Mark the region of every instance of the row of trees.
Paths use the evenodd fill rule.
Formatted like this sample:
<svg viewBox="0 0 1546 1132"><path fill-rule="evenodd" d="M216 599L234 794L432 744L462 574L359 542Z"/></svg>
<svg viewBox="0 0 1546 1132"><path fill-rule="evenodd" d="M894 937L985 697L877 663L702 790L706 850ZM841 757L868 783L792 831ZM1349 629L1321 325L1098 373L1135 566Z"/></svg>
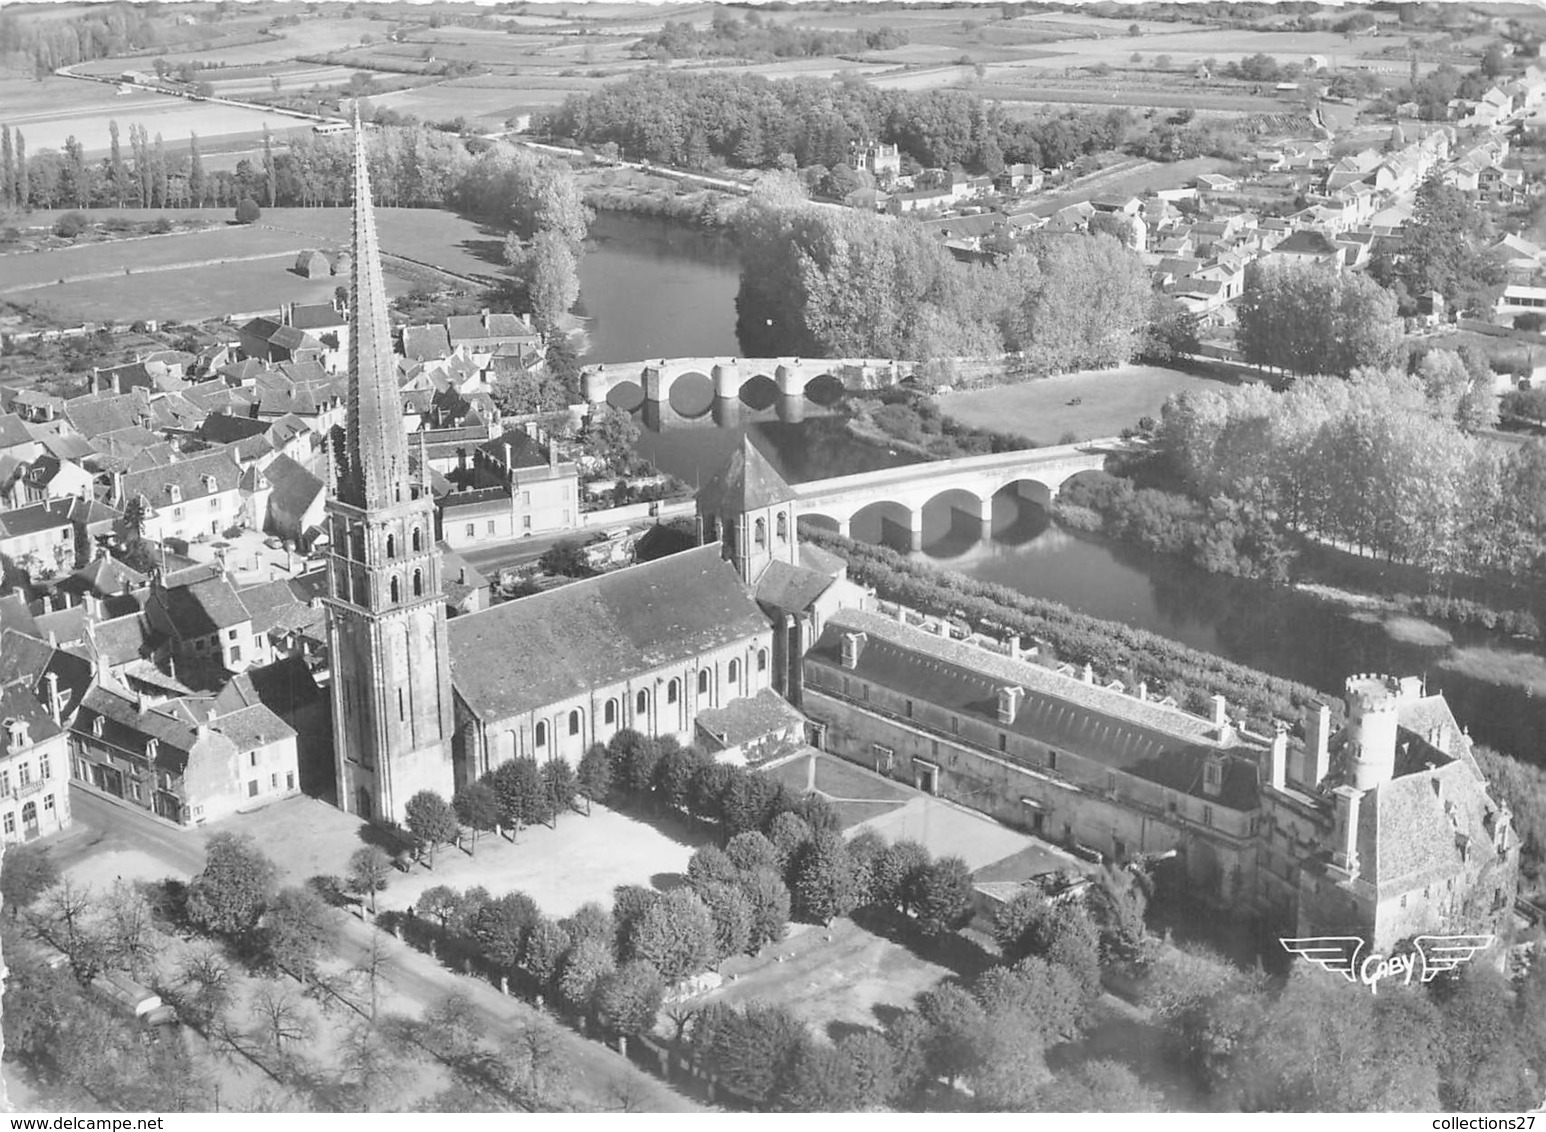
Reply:
<svg viewBox="0 0 1546 1132"><path fill-rule="evenodd" d="M770 21L764 24L756 10L748 11L744 20L728 9L716 9L709 28L701 30L689 21L667 21L660 30L640 38L629 50L633 55L665 61L682 58L718 58L725 57L761 59L821 56L840 56L904 46L910 41L905 31L885 25L873 30L847 31L799 27Z"/></svg>
<svg viewBox="0 0 1546 1132"><path fill-rule="evenodd" d="M1158 124L1177 136L1156 141L1156 126L1123 108L1106 111L1071 110L1030 119L1005 116L997 105L967 90L906 91L876 88L854 76L834 82L808 79L770 80L761 75L659 69L635 74L586 94L572 95L539 125L547 135L593 146L615 145L630 158L703 169L718 163L756 169L852 166L858 153L875 142L896 144L904 155L903 172L958 164L994 173L1010 162L1060 167L1086 155L1129 146L1170 159L1199 147L1241 149L1241 140L1198 123Z"/></svg>
<svg viewBox="0 0 1546 1132"><path fill-rule="evenodd" d="M1293 374L1332 374L1344 377L1357 367L1387 365L1401 346L1404 329L1397 315L1397 299L1367 274L1341 271L1315 263L1258 261L1248 265L1238 311L1237 344L1246 361Z"/></svg>
<svg viewBox="0 0 1546 1132"><path fill-rule="evenodd" d="M934 615L964 618L981 631L994 634L1016 634L1036 640L1045 658L1077 664L1090 663L1097 672L1118 677L1131 686L1144 679L1154 695L1170 695L1188 710L1204 715L1211 710L1211 696L1220 693L1247 715L1254 730L1270 735L1274 719L1297 719L1311 703L1325 698L1315 689L1238 664L1130 626L1087 616L1060 605L918 562L889 549L846 539L816 527L801 527L801 537L843 557L855 582L875 588L879 596Z"/></svg>
<svg viewBox="0 0 1546 1132"><path fill-rule="evenodd" d="M1325 378L1303 379L1281 394L1259 385L1175 396L1165 407L1157 439L1160 452L1194 499L1230 498L1283 529L1335 540L1389 560L1412 563L1433 574L1506 574L1519 578L1537 576L1546 563L1546 446L1539 442L1505 448L1468 436L1461 425L1482 423L1497 410L1484 407L1492 377L1473 372L1458 355L1436 350L1423 358L1415 375L1389 370L1360 370L1348 382Z"/></svg>
<svg viewBox="0 0 1546 1132"><path fill-rule="evenodd" d="M1008 350L1026 353L1047 370L1108 366L1128 361L1142 348L1155 301L1140 257L1109 236L1075 236L1038 238L993 266L965 266L920 228L862 212L811 206L792 177L767 177L744 207L738 222L745 262L738 299L738 334L749 344L776 338L782 349L818 356L886 356L934 363L956 356L993 356Z"/></svg>

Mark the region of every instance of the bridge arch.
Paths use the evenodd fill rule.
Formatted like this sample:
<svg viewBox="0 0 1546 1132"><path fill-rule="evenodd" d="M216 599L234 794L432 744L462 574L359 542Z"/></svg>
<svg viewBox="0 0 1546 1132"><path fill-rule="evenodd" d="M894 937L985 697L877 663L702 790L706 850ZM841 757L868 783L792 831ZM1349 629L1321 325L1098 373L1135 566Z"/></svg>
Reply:
<svg viewBox="0 0 1546 1132"><path fill-rule="evenodd" d="M684 418L695 419L704 415L712 409L715 397L715 384L709 375L698 370L686 370L677 374L670 383L666 399L674 411Z"/></svg>
<svg viewBox="0 0 1546 1132"><path fill-rule="evenodd" d="M607 405L626 412L634 412L645 402L645 392L641 384L633 381L625 380L613 384L606 394L604 400Z"/></svg>
<svg viewBox="0 0 1546 1132"><path fill-rule="evenodd" d="M923 528L923 509L892 499L875 499L864 503L853 511L849 520L850 536L859 540L904 551L921 549Z"/></svg>
<svg viewBox="0 0 1546 1132"><path fill-rule="evenodd" d="M762 411L773 407L777 402L780 395L778 384L770 375L759 373L746 378L741 385L738 394L741 402L756 411Z"/></svg>
<svg viewBox="0 0 1546 1132"><path fill-rule="evenodd" d="M1049 483L1047 478L1026 475L1022 473L1012 473L988 482L993 486L989 498L1006 495L1037 504L1044 510L1049 510L1062 479Z"/></svg>
<svg viewBox="0 0 1546 1132"><path fill-rule="evenodd" d="M813 377L804 385L804 395L817 404L823 407L831 407L841 401L846 392L843 381L838 377L830 373L822 373Z"/></svg>
<svg viewBox="0 0 1546 1132"><path fill-rule="evenodd" d="M925 527L942 526L952 534L959 528L970 526L974 536L984 532L991 532L994 497L992 493L985 494L963 487L949 487L935 493L914 507L922 512Z"/></svg>

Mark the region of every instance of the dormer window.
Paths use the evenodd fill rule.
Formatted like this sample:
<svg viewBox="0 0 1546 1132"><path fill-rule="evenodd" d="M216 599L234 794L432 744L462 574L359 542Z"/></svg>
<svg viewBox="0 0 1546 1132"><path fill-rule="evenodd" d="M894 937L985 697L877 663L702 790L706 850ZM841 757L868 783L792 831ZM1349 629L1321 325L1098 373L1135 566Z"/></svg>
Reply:
<svg viewBox="0 0 1546 1132"><path fill-rule="evenodd" d="M4 725L7 738L7 753L15 753L29 746L29 726L26 720L12 718L5 721Z"/></svg>
<svg viewBox="0 0 1546 1132"><path fill-rule="evenodd" d="M1000 723L1011 724L1015 722L1021 701L1024 695L1024 689L1018 686L1007 686L999 689L997 696L997 715Z"/></svg>
<svg viewBox="0 0 1546 1132"><path fill-rule="evenodd" d="M159 742L157 738L151 737L146 740L145 747L145 752L147 760L151 762L155 762L158 754Z"/></svg>
<svg viewBox="0 0 1546 1132"><path fill-rule="evenodd" d="M1223 767L1222 759L1210 758L1204 767L1204 793L1210 797L1218 797L1222 791Z"/></svg>
<svg viewBox="0 0 1546 1132"><path fill-rule="evenodd" d="M92 732L94 736L99 737L103 735L103 720L101 716L95 716L92 721Z"/></svg>
<svg viewBox="0 0 1546 1132"><path fill-rule="evenodd" d="M215 492L218 486L214 475L205 474L201 477L206 492L211 493Z"/></svg>
<svg viewBox="0 0 1546 1132"><path fill-rule="evenodd" d="M182 500L182 494L180 486L176 484L166 484L165 488L168 499L174 503L180 503Z"/></svg>

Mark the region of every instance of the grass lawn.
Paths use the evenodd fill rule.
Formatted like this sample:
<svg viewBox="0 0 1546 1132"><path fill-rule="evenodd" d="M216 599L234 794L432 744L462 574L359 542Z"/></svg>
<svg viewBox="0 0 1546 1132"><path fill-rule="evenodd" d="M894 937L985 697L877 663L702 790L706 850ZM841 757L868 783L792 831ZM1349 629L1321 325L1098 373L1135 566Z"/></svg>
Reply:
<svg viewBox="0 0 1546 1132"><path fill-rule="evenodd" d="M833 802L844 830L849 830L862 823L894 811L917 795L917 791L835 756L819 753L813 756L815 764L814 788ZM798 758L763 772L795 793L805 793L811 782L811 758Z"/></svg>
<svg viewBox="0 0 1546 1132"><path fill-rule="evenodd" d="M1170 394L1195 389L1223 389L1226 385L1216 380L1161 367L1133 365L1106 370L1059 375L1018 384L950 394L938 400L944 415L971 426L1020 435L1042 445L1057 444L1070 433L1077 441L1117 435L1123 428L1135 426L1142 416L1157 416ZM1068 405L1073 398L1082 398L1082 405Z"/></svg>
<svg viewBox="0 0 1546 1132"><path fill-rule="evenodd" d="M336 287L348 280L336 277L304 279L289 270L295 261L292 253L275 257L194 268L177 268L127 277L123 276L45 287L17 293L10 297L69 325L88 320L115 321L149 318L195 321L257 311L277 311L284 302L314 303L331 300ZM408 292L414 285L387 272L387 294L394 296Z"/></svg>
<svg viewBox="0 0 1546 1132"><path fill-rule="evenodd" d="M757 1000L787 1007L814 1029L829 1036L837 1026L877 1027L877 1006L908 1009L916 996L956 972L951 968L843 918L826 928L794 924L788 939L764 948L761 956L732 958L721 966L726 982L704 1000L741 1004Z"/></svg>

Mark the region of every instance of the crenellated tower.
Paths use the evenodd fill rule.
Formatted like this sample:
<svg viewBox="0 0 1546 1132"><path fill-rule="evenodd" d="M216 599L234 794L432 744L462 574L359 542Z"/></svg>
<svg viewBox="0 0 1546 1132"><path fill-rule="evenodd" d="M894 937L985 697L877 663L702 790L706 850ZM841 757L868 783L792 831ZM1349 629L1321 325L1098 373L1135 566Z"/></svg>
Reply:
<svg viewBox="0 0 1546 1132"><path fill-rule="evenodd" d="M450 747L453 728L449 656L439 554L436 549L433 498L428 483L411 480L366 158L365 136L356 117L348 401L345 427L335 430L329 445L329 577L327 598L336 783L339 807L367 819L402 822L406 801L422 789L436 790L449 800L454 784Z"/></svg>

